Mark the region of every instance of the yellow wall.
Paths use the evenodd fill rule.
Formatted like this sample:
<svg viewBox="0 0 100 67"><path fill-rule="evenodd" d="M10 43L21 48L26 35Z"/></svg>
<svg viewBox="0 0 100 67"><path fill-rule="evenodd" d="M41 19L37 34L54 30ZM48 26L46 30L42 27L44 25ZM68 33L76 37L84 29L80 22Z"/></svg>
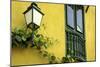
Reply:
<svg viewBox="0 0 100 67"><path fill-rule="evenodd" d="M58 43L56 43L48 48L47 51L52 54L56 56L56 57L63 58L61 57L65 56L65 33L64 28L65 30L64 25L65 20L64 17L64 5L62 4L54 4L42 3L38 3L38 5L41 9L41 11L45 14L41 23L41 25L39 33L40 33L51 38L58 41L56 42ZM40 55L38 51L38 50L31 48L26 48L22 49L18 48L13 48L12 51L12 65L20 65L35 64L40 64L49 63L47 62L49 61L41 56ZM17 2L13 1L12 4L12 30L17 27L18 27L22 28L26 26L25 23L24 15L22 14L27 8L31 3L29 2ZM45 26L45 31L44 29ZM44 24L44 28L43 26Z"/></svg>
<svg viewBox="0 0 100 67"><path fill-rule="evenodd" d="M95 29L95 23L96 25L95 19L96 15L95 17L95 6L90 6L86 14L86 11L85 14L85 26L86 40L86 49L87 61L92 61L96 60L95 57L95 47L96 49L95 44L96 46L95 41L95 32L96 34ZM86 10L86 7L85 8Z"/></svg>

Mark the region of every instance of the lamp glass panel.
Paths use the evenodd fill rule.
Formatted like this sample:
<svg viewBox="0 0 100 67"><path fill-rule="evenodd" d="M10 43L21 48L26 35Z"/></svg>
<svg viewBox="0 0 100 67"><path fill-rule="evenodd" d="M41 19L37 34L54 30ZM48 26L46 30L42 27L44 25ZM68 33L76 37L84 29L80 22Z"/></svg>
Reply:
<svg viewBox="0 0 100 67"><path fill-rule="evenodd" d="M77 30L81 32L83 32L83 23L82 20L83 22L82 17L82 10L80 9L78 10L77 11Z"/></svg>
<svg viewBox="0 0 100 67"><path fill-rule="evenodd" d="M33 9L33 15L34 15L33 19L33 23L34 23L39 26L40 26L41 21L42 17L42 14L38 11L35 9Z"/></svg>
<svg viewBox="0 0 100 67"><path fill-rule="evenodd" d="M32 9L30 10L25 14L25 18L27 23L28 24L32 22Z"/></svg>

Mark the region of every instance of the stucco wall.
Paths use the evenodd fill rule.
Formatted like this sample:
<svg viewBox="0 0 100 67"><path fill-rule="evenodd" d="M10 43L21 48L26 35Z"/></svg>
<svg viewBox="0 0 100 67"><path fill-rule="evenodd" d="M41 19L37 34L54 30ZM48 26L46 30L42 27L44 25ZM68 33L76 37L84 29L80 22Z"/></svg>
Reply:
<svg viewBox="0 0 100 67"><path fill-rule="evenodd" d="M96 18L95 13L95 6L90 6L86 14L86 11L85 14L85 26L86 40L86 51L87 61L94 61L95 59L95 47L96 49L95 44L96 46L95 39L95 32L96 34L95 27L96 22L95 19L96 21L95 16ZM87 5L85 8L86 10Z"/></svg>

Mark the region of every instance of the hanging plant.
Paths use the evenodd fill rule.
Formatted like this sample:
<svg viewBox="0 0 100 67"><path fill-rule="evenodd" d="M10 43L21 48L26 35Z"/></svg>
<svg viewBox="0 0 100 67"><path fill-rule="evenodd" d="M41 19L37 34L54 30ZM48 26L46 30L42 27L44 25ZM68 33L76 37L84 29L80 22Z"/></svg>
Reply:
<svg viewBox="0 0 100 67"><path fill-rule="evenodd" d="M54 43L52 41L50 38L46 37L45 38L42 34L38 34L38 32L36 31L32 32L31 30L31 32L29 31L17 28L12 32L12 36L11 34L12 38L12 47L18 47L23 48L27 48L30 43L32 48L33 47L35 46L38 47L36 48L40 50L43 46L46 50L48 46ZM33 35L35 36L32 36Z"/></svg>

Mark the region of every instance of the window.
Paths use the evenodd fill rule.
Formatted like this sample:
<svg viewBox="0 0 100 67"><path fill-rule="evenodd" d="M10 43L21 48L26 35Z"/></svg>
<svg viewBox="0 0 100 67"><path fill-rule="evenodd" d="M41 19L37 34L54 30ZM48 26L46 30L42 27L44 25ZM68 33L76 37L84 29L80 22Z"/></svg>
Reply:
<svg viewBox="0 0 100 67"><path fill-rule="evenodd" d="M77 9L76 13L77 12L76 16L77 14L77 29L79 32L83 32L83 22L82 13L82 9Z"/></svg>
<svg viewBox="0 0 100 67"><path fill-rule="evenodd" d="M68 25L74 28L74 12L72 7L68 6L67 7L67 11L68 21Z"/></svg>
<svg viewBox="0 0 100 67"><path fill-rule="evenodd" d="M66 13L66 20L67 18L66 23L66 28L67 26L66 33L66 42L67 48L66 46L67 50L66 54L67 52L67 55L70 55L74 57L81 58L81 60L85 60L85 44L84 29L84 14L83 10L84 12L83 6L79 5L65 5Z"/></svg>

